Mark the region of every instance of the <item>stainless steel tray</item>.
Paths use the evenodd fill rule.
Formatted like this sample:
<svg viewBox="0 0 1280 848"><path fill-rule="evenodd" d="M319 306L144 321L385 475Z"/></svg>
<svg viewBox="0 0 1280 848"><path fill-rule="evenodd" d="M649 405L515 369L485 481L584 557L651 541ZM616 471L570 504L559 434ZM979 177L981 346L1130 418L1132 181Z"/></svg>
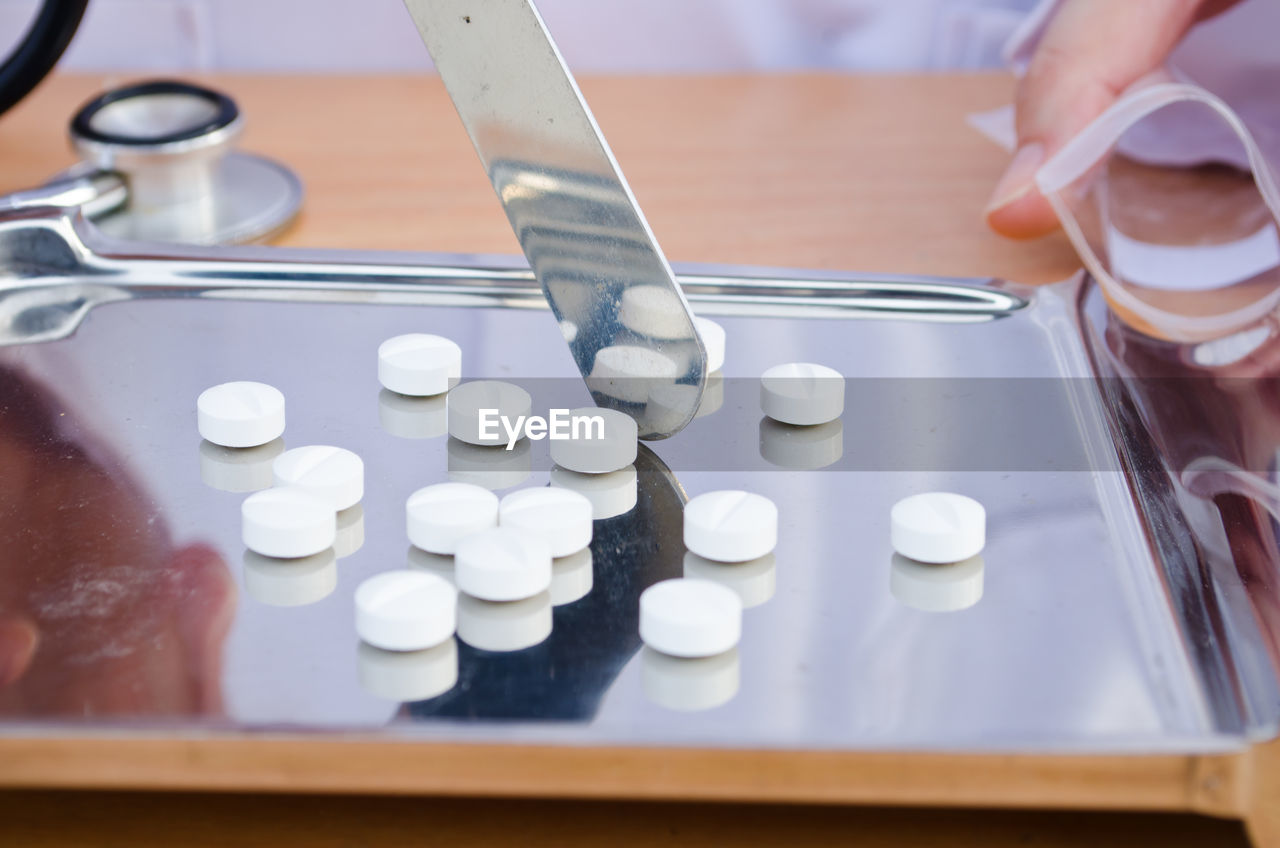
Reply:
<svg viewBox="0 0 1280 848"><path fill-rule="evenodd" d="M826 299L735 278L735 290L687 287L696 312L720 319L730 338L721 405L674 438L642 447L639 506L624 516L597 522L591 593L554 611L552 636L529 650L497 654L458 644L459 683L440 697L408 703L378 697L363 686L351 597L361 579L410 561L402 504L414 489L481 468L444 438L402 438L404 426L430 432L433 409L380 395L375 373L377 344L410 330L447 334L463 347L465 377L509 379L532 387L536 404L581 405L590 401L552 318L526 281L493 298L457 281L416 305L304 302L311 294L262 285L252 302L227 298L123 300L95 307L69 338L5 348L1 424L7 468L0 507L0 609L38 622L41 639L25 677L0 691L0 735L243 730L369 731L394 739L744 748L1119 752L1233 750L1275 731L1277 679L1245 592L1213 593L1234 575L1230 550L1174 550L1186 509L1157 500L1132 464L1136 449L1159 451L1141 426L1123 428L1123 391L1099 379L1105 308L1082 279L1032 291L1000 284L1030 304L998 320L862 320L857 278L831 274ZM194 398L207 385L252 378L278 386L288 398L287 445L336 444L356 450L367 462L362 546L336 563L336 589L316 602L285 608L264 603L247 590L237 495L209 486L225 457L201 443L195 429ZM637 594L655 580L683 573L679 498L720 488L746 488L774 499L782 515L772 598L747 611L735 669L718 666L668 668L639 645ZM989 509L979 602L955 612L925 612L898 599L891 583L939 577L896 573L886 531L889 506L904 495L939 488L973 495ZM781 467L775 462L820 464L834 457L834 431L807 453L795 434L762 424L755 393L765 367L797 359L824 362L850 377L838 460L819 470ZM546 442L495 460L528 464L527 486L547 484ZM686 695L686 707L736 673L739 682L725 704L709 709L672 709ZM703 267L679 272L778 278L776 271ZM276 599L287 598L290 575L274 572Z"/></svg>

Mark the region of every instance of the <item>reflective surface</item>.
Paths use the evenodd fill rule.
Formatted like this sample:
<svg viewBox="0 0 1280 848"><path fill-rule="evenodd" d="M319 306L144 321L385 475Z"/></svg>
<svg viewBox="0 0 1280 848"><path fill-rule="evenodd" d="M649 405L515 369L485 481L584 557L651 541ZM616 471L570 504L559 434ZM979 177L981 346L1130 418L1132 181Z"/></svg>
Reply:
<svg viewBox="0 0 1280 848"><path fill-rule="evenodd" d="M352 593L365 576L408 565L448 575L452 562L407 551L403 500L415 489L453 477L451 442L414 418L434 411L389 407L376 381L376 346L404 332L440 332L463 346L465 377L549 381L577 407L589 399L550 314L536 310L183 300L125 300L90 311L74 337L0 351L0 446L7 471L0 479L0 670L0 733L113 727L360 729L409 738L749 747L1124 751L1229 748L1267 725L1261 712L1227 722L1164 588L1166 565L1157 563L1124 474L1105 461L1071 470L972 467L967 434L951 429L945 398L892 411L903 427L866 432L856 379L850 382L842 435L845 452L868 438L901 451L922 433L936 433L927 454L906 470L810 470L832 452L824 440L794 468L762 459L759 408L728 390L722 406L640 455L636 507L595 523L589 590L561 604L586 583L580 578L551 598L551 633L534 644L532 623L472 615L455 648L424 657L373 657L355 639ZM729 335L725 384L746 383L779 361L822 361L850 376L907 381L1060 379L1070 420L1053 432L1082 455L1114 455L1104 410L1085 379L1089 368L1074 320L1074 286L1039 290L1033 307L988 323L862 322L771 316L771 303L720 318ZM257 379L278 386L289 400L285 445L336 444L359 452L367 464L362 544L331 566L326 560L289 574L247 561L239 540L239 495L205 483L211 458L195 433L194 399L203 388L230 379ZM769 496L781 509L776 556L734 587L752 597L737 655L694 667L647 660L637 636L638 595L646 586L689 569L680 535L680 497L737 487ZM895 598L888 540L888 508L902 496L937 488L972 495L988 508L989 534L976 603L929 601L929 612ZM521 485L546 485L552 470L544 441L528 443L527 467L491 468L472 455L466 470ZM1222 649L1235 658L1258 644L1243 637ZM698 462L712 450L743 464ZM226 489L250 485L231 468ZM390 433L402 413L414 426Z"/></svg>
<svg viewBox="0 0 1280 848"><path fill-rule="evenodd" d="M693 417L706 376L706 356L680 289L615 159L531 0L491 0L481 5L467 0L407 0L406 4L500 200L523 251L550 304L584 378L621 377L634 389L621 395L604 387L592 391L598 405L624 410L638 421L641 438L664 438L680 430ZM640 320L625 321L627 297L639 293L649 293L651 306ZM689 387L657 415L650 397L676 384ZM625 362L603 365L625 351Z"/></svg>

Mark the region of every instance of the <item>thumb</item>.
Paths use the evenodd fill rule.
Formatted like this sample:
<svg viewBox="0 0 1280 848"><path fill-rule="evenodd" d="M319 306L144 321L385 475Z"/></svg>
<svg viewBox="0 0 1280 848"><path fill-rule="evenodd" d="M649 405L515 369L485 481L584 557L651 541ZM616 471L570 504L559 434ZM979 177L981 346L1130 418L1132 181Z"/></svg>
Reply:
<svg viewBox="0 0 1280 848"><path fill-rule="evenodd" d="M986 212L988 224L997 232L1013 238L1032 238L1051 233L1058 225L1052 209L1034 185L1034 175L1044 162L1111 105L1126 88L1161 65L1197 17L1202 0L1065 0L1057 11L1018 86L1016 102L1018 149L998 184Z"/></svg>

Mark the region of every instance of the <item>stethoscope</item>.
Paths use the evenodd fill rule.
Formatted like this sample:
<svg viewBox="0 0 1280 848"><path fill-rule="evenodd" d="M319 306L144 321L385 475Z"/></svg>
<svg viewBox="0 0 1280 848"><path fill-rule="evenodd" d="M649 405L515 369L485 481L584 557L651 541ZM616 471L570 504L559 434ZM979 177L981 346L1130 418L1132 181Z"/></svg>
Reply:
<svg viewBox="0 0 1280 848"><path fill-rule="evenodd" d="M61 186L78 192L78 205L104 234L124 240L214 245L263 241L282 231L296 216L302 203L302 183L288 167L265 157L234 149L243 129L243 118L235 102L225 94L187 82L160 80L133 84L108 91L90 100L73 116L69 127L71 143L82 161L54 178L45 190Z"/></svg>
<svg viewBox="0 0 1280 848"><path fill-rule="evenodd" d="M234 101L222 93L185 82L164 80L133 84L105 92L86 103L72 118L69 138L82 161L41 188L0 197L0 210L49 205L77 208L107 236L128 241L214 245L263 241L282 231L296 216L301 206L302 186L295 173L275 161L233 149L243 130L243 117ZM52 70L78 29L89 0L42 0L25 32L7 57L0 61L0 115L31 92Z"/></svg>

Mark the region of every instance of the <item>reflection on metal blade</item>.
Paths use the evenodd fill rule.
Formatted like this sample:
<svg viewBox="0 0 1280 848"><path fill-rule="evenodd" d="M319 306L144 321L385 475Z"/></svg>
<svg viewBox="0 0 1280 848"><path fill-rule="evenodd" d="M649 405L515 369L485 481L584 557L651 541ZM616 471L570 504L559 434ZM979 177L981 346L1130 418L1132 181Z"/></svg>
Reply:
<svg viewBox="0 0 1280 848"><path fill-rule="evenodd" d="M642 438L664 438L682 429L694 416L705 379L705 352L696 335L685 299L581 94L531 0L405 0L409 10L502 203L514 231L597 403L624 411L637 420Z"/></svg>

